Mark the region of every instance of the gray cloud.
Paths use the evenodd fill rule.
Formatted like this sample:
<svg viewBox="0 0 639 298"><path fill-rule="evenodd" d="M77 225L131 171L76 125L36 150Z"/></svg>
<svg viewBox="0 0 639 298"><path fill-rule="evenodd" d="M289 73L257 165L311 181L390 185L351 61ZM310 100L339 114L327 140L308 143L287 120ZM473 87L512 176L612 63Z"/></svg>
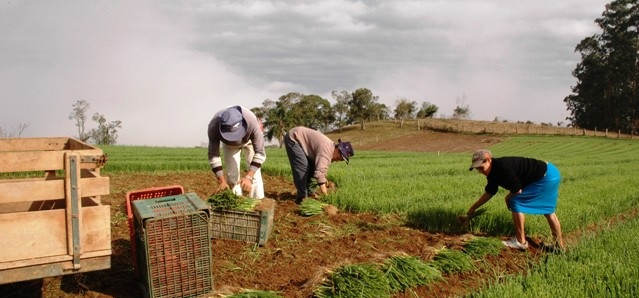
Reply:
<svg viewBox="0 0 639 298"><path fill-rule="evenodd" d="M32 1L7 1L0 3L0 35L4 37L0 47L0 126L9 127L26 122L31 124L24 134L29 136L74 135L76 130L67 118L73 102L83 98L91 103L91 112L101 112L110 120L123 120L119 143L130 144L193 146L206 141L205 128L212 115L226 105L241 104L248 107L259 106L265 98L274 99L290 91L318 94L329 99L331 90L368 88L390 107L400 97L437 104L443 114L450 116L458 98L465 94L475 119L491 120L497 116L512 120L561 121L568 115L562 101L574 83L571 72L580 58L572 51L580 40L599 31L592 21L600 16L606 2L601 0L512 2L502 0L486 1L247 1L144 1L140 2L70 1L47 3Z"/></svg>

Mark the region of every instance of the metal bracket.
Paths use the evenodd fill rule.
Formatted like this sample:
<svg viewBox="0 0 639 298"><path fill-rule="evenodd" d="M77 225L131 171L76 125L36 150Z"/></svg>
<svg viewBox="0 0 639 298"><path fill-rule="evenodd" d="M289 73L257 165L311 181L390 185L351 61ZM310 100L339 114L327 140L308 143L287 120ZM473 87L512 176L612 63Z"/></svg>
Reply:
<svg viewBox="0 0 639 298"><path fill-rule="evenodd" d="M104 155L92 156L82 156L81 158L81 162L84 163L96 163L96 167L101 167L105 165L108 160L106 153Z"/></svg>
<svg viewBox="0 0 639 298"><path fill-rule="evenodd" d="M77 172L78 165L76 156L69 156L70 174L71 199L72 223L73 247L73 269L80 269L80 241L79 218L79 199L78 190L79 186L78 183L79 177L77 176Z"/></svg>

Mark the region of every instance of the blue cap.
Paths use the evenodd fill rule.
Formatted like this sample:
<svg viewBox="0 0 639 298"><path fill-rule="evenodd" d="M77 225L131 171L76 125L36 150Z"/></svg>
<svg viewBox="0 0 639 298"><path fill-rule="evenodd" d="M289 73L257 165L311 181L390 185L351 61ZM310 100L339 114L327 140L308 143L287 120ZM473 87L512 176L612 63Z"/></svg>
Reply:
<svg viewBox="0 0 639 298"><path fill-rule="evenodd" d="M236 106L225 109L219 117L219 128L221 136L227 141L232 142L239 141L246 135L247 125L246 121L244 120L240 106Z"/></svg>
<svg viewBox="0 0 639 298"><path fill-rule="evenodd" d="M341 139L338 139L338 144L336 145L339 150L342 157L346 162L348 165L349 161L349 158L354 155L354 151L350 142L342 142Z"/></svg>

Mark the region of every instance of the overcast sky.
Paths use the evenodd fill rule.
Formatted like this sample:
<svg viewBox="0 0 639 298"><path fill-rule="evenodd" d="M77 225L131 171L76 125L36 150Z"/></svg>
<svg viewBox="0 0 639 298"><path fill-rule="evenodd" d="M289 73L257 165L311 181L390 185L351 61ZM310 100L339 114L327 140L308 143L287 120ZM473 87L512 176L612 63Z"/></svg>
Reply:
<svg viewBox="0 0 639 298"><path fill-rule="evenodd" d="M427 101L439 106L438 116L450 116L462 97L475 120L492 120L497 117L513 121L558 122L569 116L563 101L576 81L571 73L579 59L574 47L584 38L600 31L594 22L602 13L608 0L547 0L525 1L495 0L408 1L286 0L172 1L36 1L0 0L0 126L7 132L24 123L29 124L22 137L77 136L77 129L68 117L75 101L84 100L90 103L89 116L101 112L109 121L122 120L118 143L127 145L196 146L206 142L206 127L214 113L228 105L239 104L249 108L259 106L264 99L276 99L290 91L319 95L334 103L330 91L368 88L393 110L399 97L420 103ZM88 120L87 129L95 127L95 122Z"/></svg>

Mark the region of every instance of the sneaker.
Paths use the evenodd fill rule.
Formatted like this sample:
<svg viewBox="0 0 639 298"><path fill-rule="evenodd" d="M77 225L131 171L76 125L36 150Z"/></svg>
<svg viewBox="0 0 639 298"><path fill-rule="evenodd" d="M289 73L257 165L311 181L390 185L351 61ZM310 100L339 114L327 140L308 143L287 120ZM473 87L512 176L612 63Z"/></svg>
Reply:
<svg viewBox="0 0 639 298"><path fill-rule="evenodd" d="M505 241L502 241L503 244L508 247L517 249L522 250L526 250L528 247L528 243L526 242L522 244L517 241L516 237L514 237L510 239Z"/></svg>

